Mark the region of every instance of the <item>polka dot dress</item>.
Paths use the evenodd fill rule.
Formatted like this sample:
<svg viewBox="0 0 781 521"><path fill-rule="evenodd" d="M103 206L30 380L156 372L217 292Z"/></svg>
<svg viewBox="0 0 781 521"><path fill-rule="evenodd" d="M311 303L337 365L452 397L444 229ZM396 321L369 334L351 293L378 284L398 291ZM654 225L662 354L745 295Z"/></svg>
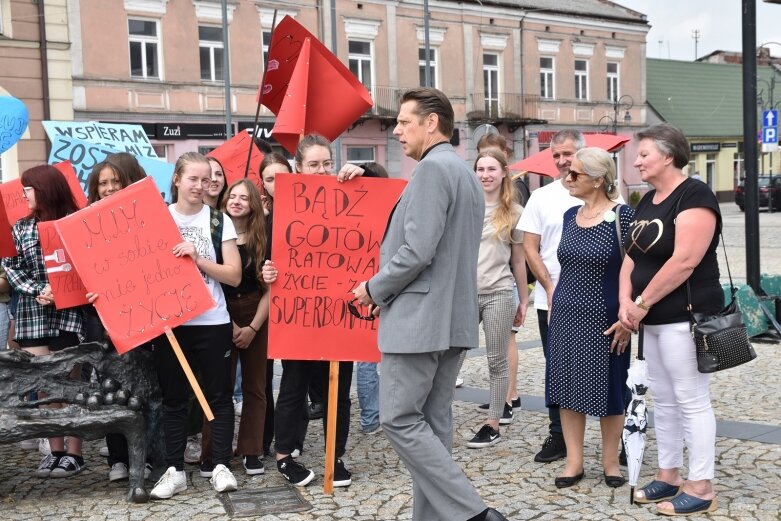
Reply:
<svg viewBox="0 0 781 521"><path fill-rule="evenodd" d="M618 415L624 413L624 390L630 358L628 347L621 356L609 352L612 337L602 335L618 318L618 278L622 260L617 239L615 222L604 221L593 227L580 227L576 222L577 207L565 212L558 257L561 267L560 279L554 292L552 312L549 326L548 355L546 370L546 403L594 416ZM626 233L633 215L631 208L623 206L620 214L622 234Z"/></svg>

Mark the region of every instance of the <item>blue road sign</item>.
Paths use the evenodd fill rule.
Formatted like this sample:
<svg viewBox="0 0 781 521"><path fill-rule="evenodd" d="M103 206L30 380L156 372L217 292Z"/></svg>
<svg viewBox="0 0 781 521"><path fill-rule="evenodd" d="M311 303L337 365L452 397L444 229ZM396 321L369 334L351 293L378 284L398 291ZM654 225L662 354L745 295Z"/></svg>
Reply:
<svg viewBox="0 0 781 521"><path fill-rule="evenodd" d="M778 127L771 127L768 126L764 127L763 126L762 139L763 144L778 144Z"/></svg>
<svg viewBox="0 0 781 521"><path fill-rule="evenodd" d="M765 110L762 117L763 127L778 127L778 110Z"/></svg>

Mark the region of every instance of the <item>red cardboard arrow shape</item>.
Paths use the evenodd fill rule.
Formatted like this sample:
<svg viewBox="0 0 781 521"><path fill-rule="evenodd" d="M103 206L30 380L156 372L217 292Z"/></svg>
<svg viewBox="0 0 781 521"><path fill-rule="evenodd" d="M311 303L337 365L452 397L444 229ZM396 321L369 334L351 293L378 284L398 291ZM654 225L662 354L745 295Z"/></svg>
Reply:
<svg viewBox="0 0 781 521"><path fill-rule="evenodd" d="M285 99L280 107L272 133L274 139L285 147L289 152L294 153L301 136L306 132L306 121L310 70L311 38L306 38L293 70L285 95Z"/></svg>
<svg viewBox="0 0 781 521"><path fill-rule="evenodd" d="M246 169L248 153L248 147L252 148L248 178L258 186L259 190L263 193L262 184L260 180L259 170L259 166L264 156L254 144L250 133L242 131L215 149L209 152L208 156L216 158L222 164L227 185L229 185L238 180L243 178Z"/></svg>
<svg viewBox="0 0 781 521"><path fill-rule="evenodd" d="M308 31L291 17L286 16L275 29L270 47L265 83L262 87L262 103L276 115L280 115L283 105L294 98L300 103L300 94L292 98L286 95L291 85L297 88L293 81L293 74L302 55L307 37L310 41L308 76L309 82L306 91L306 111L303 133L317 132L332 140L336 138L350 126L374 104L366 89L340 60ZM294 154L295 147L288 141L284 148Z"/></svg>

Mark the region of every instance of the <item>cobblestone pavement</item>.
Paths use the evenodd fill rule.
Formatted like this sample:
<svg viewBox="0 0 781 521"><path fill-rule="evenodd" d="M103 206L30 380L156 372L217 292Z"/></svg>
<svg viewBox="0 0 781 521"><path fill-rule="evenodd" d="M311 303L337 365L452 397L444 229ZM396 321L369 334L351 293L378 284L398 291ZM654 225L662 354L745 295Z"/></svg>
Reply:
<svg viewBox="0 0 781 521"><path fill-rule="evenodd" d="M518 382L524 404L511 425L502 428L502 442L488 449L467 449L465 441L480 426L483 416L475 405L488 400L487 371L484 348L471 353L463 367L464 388L457 391L454 413L455 434L454 457L478 489L485 501L513 520L537 519L638 520L660 519L649 506L629 505L629 488L610 489L602 482L599 455L599 423L587 421L585 479L573 488L559 491L552 483L564 463L537 464L532 459L547 433L547 415L542 410L544 361L537 332L536 315L531 309L526 325L516 337L521 349ZM720 507L714 515L690 519L778 521L781 517L781 366L778 343L757 343L758 361L712 377L711 391L719 428L715 485ZM36 451L23 451L16 445L0 446L0 516L5 520L208 520L228 519L220 499L193 465L188 467L188 489L170 500L137 505L125 502L126 483L109 484L105 460L98 455L98 442L85 443L86 470L73 478L40 480L32 473L40 458ZM411 480L382 433L368 436L358 431L356 399L345 463L353 473L353 485L325 496L322 488L323 460L320 422L313 423L301 460L315 471L318 478L302 492L313 508L307 512L263 516L261 520L402 520L411 518ZM763 272L781 273L781 214L761 214ZM742 273L738 260L743 238L742 213L724 204L725 237L736 274ZM284 485L271 459L266 458L267 472L264 476L246 477L237 459L233 465L242 491ZM652 479L656 457L654 430L650 429L640 483ZM767 442L751 440L753 429L772 430Z"/></svg>

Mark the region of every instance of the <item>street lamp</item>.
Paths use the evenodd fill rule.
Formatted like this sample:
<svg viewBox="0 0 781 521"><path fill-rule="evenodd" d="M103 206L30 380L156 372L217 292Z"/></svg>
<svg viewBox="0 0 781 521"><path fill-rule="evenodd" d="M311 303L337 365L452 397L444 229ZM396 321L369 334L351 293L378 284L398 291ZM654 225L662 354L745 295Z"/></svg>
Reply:
<svg viewBox="0 0 781 521"><path fill-rule="evenodd" d="M633 107L634 99L629 95L624 95L618 98L614 98L612 103L613 109L613 116L605 115L597 122L600 127L600 130L605 131L610 127L613 134L617 134L618 118L619 112L624 111L623 119L623 123L626 127L630 125L632 119L629 111Z"/></svg>

